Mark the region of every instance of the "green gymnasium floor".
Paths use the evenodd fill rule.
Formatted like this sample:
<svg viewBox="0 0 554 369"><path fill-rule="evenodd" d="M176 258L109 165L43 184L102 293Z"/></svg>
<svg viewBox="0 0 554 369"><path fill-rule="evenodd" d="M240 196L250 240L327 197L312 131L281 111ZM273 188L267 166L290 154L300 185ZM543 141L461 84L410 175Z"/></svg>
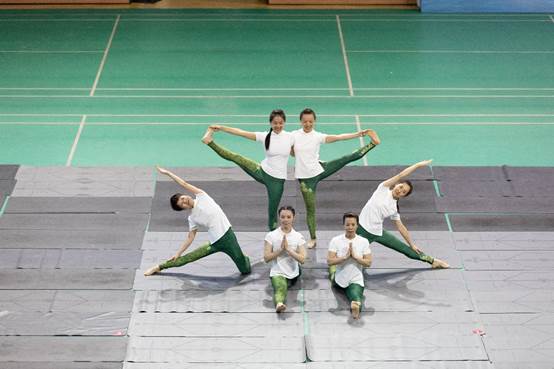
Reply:
<svg viewBox="0 0 554 369"><path fill-rule="evenodd" d="M297 114L306 106L319 113L318 130L331 133L356 131L360 126L376 128L384 144L369 157L369 165L407 164L426 158L434 158L434 165L487 166L554 166L554 24L553 17L545 15L424 15L411 11L258 11L254 10L92 11L1 11L0 18L0 163L39 166L143 166L157 164L172 166L230 166L199 142L208 123L223 123L251 130L267 130L267 114L276 107L288 112L288 130L299 128ZM263 154L257 144L222 135L216 138L230 147L258 160ZM322 147L322 159L331 159L362 144L355 140Z"/></svg>

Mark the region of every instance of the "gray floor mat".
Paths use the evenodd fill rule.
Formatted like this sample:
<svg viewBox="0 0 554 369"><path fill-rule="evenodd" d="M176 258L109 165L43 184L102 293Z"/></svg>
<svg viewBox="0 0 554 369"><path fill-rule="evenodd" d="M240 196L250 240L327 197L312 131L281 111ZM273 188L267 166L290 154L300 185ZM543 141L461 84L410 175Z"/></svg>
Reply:
<svg viewBox="0 0 554 369"><path fill-rule="evenodd" d="M347 166L343 168L336 173L327 178L327 180L336 181L336 180L349 181L356 180L354 181L365 180L382 182L396 175L408 166L377 166L371 165L371 156L372 152L370 151L366 156L370 165L366 167L358 166ZM429 180L433 178L432 173L429 167L419 169L410 176L411 179L416 180Z"/></svg>
<svg viewBox="0 0 554 369"><path fill-rule="evenodd" d="M453 198L445 197L437 199L437 211L445 213L458 213L462 212L475 213L497 213L542 214L554 214L554 198L522 198L508 197L494 198L490 197L486 198Z"/></svg>
<svg viewBox="0 0 554 369"><path fill-rule="evenodd" d="M21 166L17 172L16 179L22 181L76 181L85 182L90 179L95 180L144 180L146 181L154 179L155 168L151 167L69 167L60 166L42 167Z"/></svg>
<svg viewBox="0 0 554 369"><path fill-rule="evenodd" d="M214 369L308 369L307 364L281 363L240 363L240 365L233 363L218 363L210 362L208 363L179 363L178 368L183 369L203 369L207 368ZM123 368L124 369L175 369L175 363L141 363L125 362Z"/></svg>
<svg viewBox="0 0 554 369"><path fill-rule="evenodd" d="M66 229L62 231L53 229L2 229L0 232L0 249L12 248L25 249L61 249L65 248L82 249L139 249L141 245L144 232L135 230L104 229L100 232L97 230L72 230Z"/></svg>
<svg viewBox="0 0 554 369"><path fill-rule="evenodd" d="M294 313L277 314L272 311L267 313L235 313L231 314L225 313L194 314L182 313L143 313L134 315L129 328L129 336L166 337L266 337L270 331L273 337L304 337L304 318L302 314Z"/></svg>
<svg viewBox="0 0 554 369"><path fill-rule="evenodd" d="M99 230L103 231L112 230L121 230L143 232L145 231L148 218L147 214L50 214L46 215L42 214L4 214L0 219L0 229L34 230L38 229L49 230L56 229L60 231L69 230Z"/></svg>
<svg viewBox="0 0 554 369"><path fill-rule="evenodd" d="M433 171L434 177L438 180L450 180L465 181L469 179L483 181L505 181L508 179L507 174L507 167L493 167L449 166L434 166Z"/></svg>
<svg viewBox="0 0 554 369"><path fill-rule="evenodd" d="M134 294L132 290L90 290L86 291L72 290L3 290L0 294L0 311L33 312L77 312L104 313L108 312L117 313L132 311Z"/></svg>
<svg viewBox="0 0 554 369"><path fill-rule="evenodd" d="M346 368L353 369L499 369L491 363L487 361L465 361L394 361L388 362L384 361L380 362L355 362L351 361L331 362L311 362L307 364L307 369L342 369Z"/></svg>
<svg viewBox="0 0 554 369"><path fill-rule="evenodd" d="M73 197L74 198L56 197L12 197L4 213L31 213L35 214L50 213L150 213L152 199L148 197L131 197L95 198L89 197L85 198Z"/></svg>
<svg viewBox="0 0 554 369"><path fill-rule="evenodd" d="M548 214L537 215L533 214L509 215L481 214L449 214L449 218L454 232L497 232L501 231L522 232L529 232L552 231L554 228L554 215Z"/></svg>
<svg viewBox="0 0 554 369"><path fill-rule="evenodd" d="M18 269L14 270L8 269L0 269L0 289L17 289L21 290L42 289L80 289L84 290L89 289L131 289L133 281L134 270L107 270L97 271L90 269L74 268L76 269Z"/></svg>
<svg viewBox="0 0 554 369"><path fill-rule="evenodd" d="M21 361L17 362L2 362L2 368L5 369L122 369L123 365L121 362L28 362Z"/></svg>
<svg viewBox="0 0 554 369"><path fill-rule="evenodd" d="M460 251L481 250L499 251L506 250L546 251L550 250L554 250L554 232L463 232L457 232L452 234L455 241L455 248Z"/></svg>
<svg viewBox="0 0 554 369"><path fill-rule="evenodd" d="M134 310L138 312L156 313L189 312L200 313L204 312L225 313L248 313L273 312L275 308L272 299L272 289L268 279L267 286L264 290L225 290L218 293L198 290L166 290L158 291L154 290L140 291L136 291L134 306ZM287 308L287 312L301 312L301 307L299 289L289 289L286 302Z"/></svg>
<svg viewBox="0 0 554 369"><path fill-rule="evenodd" d="M164 362L176 363L197 362L253 363L301 363L305 361L305 351L303 338L295 337L228 337L208 337L196 338L174 337L130 337L126 360L137 362L151 362L155 363Z"/></svg>
<svg viewBox="0 0 554 369"><path fill-rule="evenodd" d="M467 270L530 270L534 271L547 270L554 270L554 251L536 251L530 252L526 250L518 251L473 251L462 252L464 268Z"/></svg>
<svg viewBox="0 0 554 369"><path fill-rule="evenodd" d="M513 180L532 180L539 183L544 182L550 182L554 181L554 168L550 167L512 167L508 166L506 169L506 174L508 179Z"/></svg>
<svg viewBox="0 0 554 369"><path fill-rule="evenodd" d="M472 199L479 198L501 198L507 196L515 196L515 192L511 183L505 180L489 181L472 179L472 177L464 179L443 179L438 182L438 186L442 195L448 198L459 199L464 199L468 198Z"/></svg>
<svg viewBox="0 0 554 369"><path fill-rule="evenodd" d="M9 195L11 194L16 183L16 181L11 179L0 179L0 194L5 195Z"/></svg>
<svg viewBox="0 0 554 369"><path fill-rule="evenodd" d="M86 250L64 249L0 249L0 268L36 269L59 268L73 268L81 266L88 268L101 269L135 269L140 265L141 255L141 251L137 250Z"/></svg>
<svg viewBox="0 0 554 369"><path fill-rule="evenodd" d="M24 358L30 361L58 362L79 361L91 361L95 362L114 361L122 361L125 356L125 352L127 345L127 337L34 337L0 337L0 366L6 361L18 361Z"/></svg>
<svg viewBox="0 0 554 369"><path fill-rule="evenodd" d="M14 179L19 168L19 165L0 165L0 180L7 180Z"/></svg>
<svg viewBox="0 0 554 369"><path fill-rule="evenodd" d="M130 318L130 313L116 313L112 312L94 313L56 312L52 313L24 312L8 312L0 316L0 336L113 336L126 336Z"/></svg>
<svg viewBox="0 0 554 369"><path fill-rule="evenodd" d="M436 334L427 336L423 339L414 339L409 337L396 335L384 336L377 340L365 337L355 337L356 345L352 345L351 336L342 336L326 337L309 335L306 344L308 358L312 361L374 361L397 360L417 360L422 361L433 360L488 360L480 337L476 335L454 336L447 336Z"/></svg>

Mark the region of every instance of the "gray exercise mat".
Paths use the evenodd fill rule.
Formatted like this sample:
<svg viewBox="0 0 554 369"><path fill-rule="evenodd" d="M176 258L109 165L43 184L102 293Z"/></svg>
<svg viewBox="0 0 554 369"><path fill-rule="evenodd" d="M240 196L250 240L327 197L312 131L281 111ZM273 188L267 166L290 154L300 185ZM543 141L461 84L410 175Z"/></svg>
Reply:
<svg viewBox="0 0 554 369"><path fill-rule="evenodd" d="M3 195L9 195L11 194L16 183L16 181L11 179L0 179L0 194Z"/></svg>
<svg viewBox="0 0 554 369"><path fill-rule="evenodd" d="M515 167L507 166L506 171L507 179L512 180L531 180L538 183L543 182L550 182L554 181L554 167Z"/></svg>
<svg viewBox="0 0 554 369"><path fill-rule="evenodd" d="M292 363L240 363L240 366L236 363L217 363L212 362L208 363L179 363L178 368L183 369L204 369L208 367L211 369L308 369L308 364L300 363L296 364ZM125 362L123 365L123 369L175 369L175 363L143 363Z"/></svg>
<svg viewBox="0 0 554 369"><path fill-rule="evenodd" d="M35 312L26 312L8 311L0 315L0 336L126 336L130 318L130 313L116 313L112 312L96 313L56 312L41 313Z"/></svg>
<svg viewBox="0 0 554 369"><path fill-rule="evenodd" d="M546 214L554 214L554 198L518 198L514 197L486 198L455 198L445 197L437 199L437 211L445 213L501 213Z"/></svg>
<svg viewBox="0 0 554 369"><path fill-rule="evenodd" d="M222 313L249 313L274 312L275 308L272 297L273 292L268 277L266 289L260 290L226 290L220 291L208 290L204 291L200 290L158 290L136 291L135 300L133 307L134 311L138 312L153 313L171 313L175 312L186 313L190 312L199 313L205 312ZM287 312L293 312L297 313L301 311L301 295L298 289L289 289L286 302L287 308Z"/></svg>
<svg viewBox="0 0 554 369"><path fill-rule="evenodd" d="M192 183L199 181L220 181L224 182L233 181L248 181L253 179L240 168L235 166L230 167L211 167L207 168L197 167L168 167L169 170L178 176ZM173 182L173 180L167 176L158 174L157 177L157 181L166 182ZM288 170L289 174L288 178L293 178L293 168L289 166Z"/></svg>
<svg viewBox="0 0 554 369"><path fill-rule="evenodd" d="M82 266L87 268L104 269L135 269L140 265L141 255L141 251L137 250L86 250L64 249L0 249L0 268L37 269L60 268L74 268Z"/></svg>
<svg viewBox="0 0 554 369"><path fill-rule="evenodd" d="M529 270L533 271L548 270L554 270L554 250L548 251L512 251L508 250L498 251L465 251L461 253L465 270Z"/></svg>
<svg viewBox="0 0 554 369"><path fill-rule="evenodd" d="M551 190L552 190L552 178L546 178L544 179L531 177L529 178L525 177L521 178L517 177L514 179L510 180L510 184L513 188L514 196L525 198L534 198L536 197L546 199L551 199L554 195Z"/></svg>
<svg viewBox="0 0 554 369"><path fill-rule="evenodd" d="M0 180L9 180L14 179L19 168L19 165L0 165Z"/></svg>
<svg viewBox="0 0 554 369"><path fill-rule="evenodd" d="M441 195L447 198L457 199L476 198L482 199L495 198L493 199L511 196L515 196L515 192L511 183L505 180L490 181L473 179L473 177L469 177L465 179L442 179L437 184L440 191Z"/></svg>
<svg viewBox="0 0 554 369"><path fill-rule="evenodd" d="M76 230L66 229L62 230L50 229L0 229L0 249L12 248L23 249L61 249L65 248L80 249L126 249L135 250L140 248L144 232L139 230L102 229L101 231L95 230Z"/></svg>
<svg viewBox="0 0 554 369"><path fill-rule="evenodd" d="M355 362L351 361L331 362L311 362L307 364L307 369L342 369L346 368L353 369L499 369L488 361L469 361L461 360L459 361L391 361Z"/></svg>
<svg viewBox="0 0 554 369"><path fill-rule="evenodd" d="M51 213L149 213L152 201L150 197L121 197L105 198L99 197L93 198L89 197L85 198L74 197L70 198L60 197L12 197L4 213L30 213L34 214Z"/></svg>
<svg viewBox="0 0 554 369"><path fill-rule="evenodd" d="M369 166L347 166L341 169L336 173L328 177L327 180L336 181L336 180L347 181L375 181L382 182L396 175L406 168L408 166L376 166L372 165L372 158L371 160L372 150L367 155ZM434 179L430 167L426 167L419 169L410 175L410 180L429 180ZM376 148L373 150L377 150L380 148Z"/></svg>
<svg viewBox="0 0 554 369"><path fill-rule="evenodd" d="M61 232L67 230L97 230L101 231L112 230L122 230L144 232L148 219L147 214L50 214L46 215L42 214L4 214L0 219L0 229L34 230L38 229L47 230L56 229Z"/></svg>
<svg viewBox="0 0 554 369"><path fill-rule="evenodd" d="M304 338L304 318L302 314L296 313L289 313L277 314L273 312L267 313L235 313L231 314L225 313L196 314L180 313L148 313L134 314L129 329L129 335L134 337L138 336L153 337L266 337L295 337Z"/></svg>
<svg viewBox="0 0 554 369"><path fill-rule="evenodd" d="M468 179L482 181L506 181L508 178L507 173L508 167L503 166L501 167L482 167L460 166L433 166L433 173L435 178L440 181L445 180L467 181Z"/></svg>
<svg viewBox="0 0 554 369"><path fill-rule="evenodd" d="M108 312L117 313L126 313L132 310L134 295L133 291L129 290L3 290L0 294L0 311L31 312L71 312L104 313Z"/></svg>
<svg viewBox="0 0 554 369"><path fill-rule="evenodd" d="M452 234L454 239L456 249L461 251L484 250L496 251L511 250L536 251L545 251L554 250L554 232L463 232L457 232Z"/></svg>
<svg viewBox="0 0 554 369"><path fill-rule="evenodd" d="M39 362L19 361L17 362L2 362L2 368L5 369L122 369L122 362L50 362Z"/></svg>
<svg viewBox="0 0 554 369"><path fill-rule="evenodd" d="M304 339L297 337L214 337L191 338L181 337L130 337L126 361L159 363L168 362L176 364L191 362L199 362L210 363L214 362L233 363L303 363L306 359L305 354Z"/></svg>
<svg viewBox="0 0 554 369"><path fill-rule="evenodd" d="M355 345L352 344L351 336L336 335L331 337L309 335L306 344L308 358L312 361L373 361L396 360L404 361L409 360L487 360L488 358L482 343L481 339L478 335L456 336L447 336L437 334L426 336L424 340L411 338L404 336L392 335L375 340L366 336L359 336L354 338Z"/></svg>
<svg viewBox="0 0 554 369"><path fill-rule="evenodd" d="M37 337L30 336L26 337L0 337L0 366L4 362L19 361L23 358L28 361L41 362L59 362L82 361L100 362L121 361L124 359L127 345L127 337L123 336L119 337Z"/></svg>
<svg viewBox="0 0 554 369"><path fill-rule="evenodd" d="M554 215L548 214L523 214L511 215L489 214L449 214L449 218L454 232L498 232L502 231L521 232L531 232L552 231L554 228Z"/></svg>
<svg viewBox="0 0 554 369"><path fill-rule="evenodd" d="M41 167L21 166L17 172L16 179L20 181L68 181L85 182L88 180L136 180L149 181L154 179L155 168L151 167L83 167L49 166Z"/></svg>
<svg viewBox="0 0 554 369"><path fill-rule="evenodd" d="M135 271L130 269L124 270L100 270L76 268L72 269L18 269L14 270L8 269L0 269L0 289L16 289L20 290L41 289L79 289L83 290L90 289L129 289L132 287Z"/></svg>

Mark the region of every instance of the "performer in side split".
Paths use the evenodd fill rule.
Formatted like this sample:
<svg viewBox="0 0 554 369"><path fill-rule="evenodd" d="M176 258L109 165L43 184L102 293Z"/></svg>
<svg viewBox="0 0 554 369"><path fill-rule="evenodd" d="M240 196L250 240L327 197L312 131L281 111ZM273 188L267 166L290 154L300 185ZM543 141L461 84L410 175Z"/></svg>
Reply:
<svg viewBox="0 0 554 369"><path fill-rule="evenodd" d="M396 175L379 184L377 188L363 208L359 217L359 226L357 230L357 234L365 238L370 242L376 242L403 254L412 259L422 261L429 264L434 268L449 268L448 263L434 257L427 255L415 245L406 227L402 222L400 216L398 202L400 199L408 196L412 193L414 186L411 181L404 179L419 168L424 167L430 164L433 160L425 160L417 163L405 169ZM384 219L390 217L394 222L397 229L406 242L403 242L387 231L383 230L383 223Z"/></svg>
<svg viewBox="0 0 554 369"><path fill-rule="evenodd" d="M293 229L293 225L295 214L295 209L290 206L280 207L278 212L280 227L266 234L264 245L264 261L271 264L270 277L274 293L273 296L276 312L279 313L286 311L286 301L288 288L296 283L301 273L300 264L304 263L306 256L305 241L302 235Z"/></svg>
<svg viewBox="0 0 554 369"><path fill-rule="evenodd" d="M336 135L328 135L315 131L316 114L312 109L306 108L300 114L300 120L302 128L292 132L294 142L293 151L295 158L295 178L298 178L306 209L306 218L311 240L308 241L308 248L312 248L316 246L316 189L319 182L338 171L348 164L361 158L377 145L380 143L379 137L375 131L368 129L356 132ZM319 152L321 144L330 143L362 137L368 135L371 142L349 154L334 160L323 162L319 160Z"/></svg>
<svg viewBox="0 0 554 369"><path fill-rule="evenodd" d="M165 269L183 266L217 252L222 252L228 255L234 262L241 274L247 274L251 272L251 266L249 258L243 254L229 221L222 209L206 192L192 185L168 170L158 167L159 173L166 175L196 197L193 197L179 193L174 194L170 199L171 208L176 211L181 211L187 209L191 210L188 220L190 228L187 239L183 243L174 256L165 262L150 268L143 274L148 277ZM200 226L207 227L209 242L186 254L182 255L193 242Z"/></svg>
<svg viewBox="0 0 554 369"><path fill-rule="evenodd" d="M333 286L337 288L345 293L350 303L351 314L354 319L359 319L361 310L363 305L364 282L363 269L370 267L372 260L371 252L368 240L356 234L358 226L359 216L353 213L344 213L343 220L344 234L336 236L330 241L329 245L327 261L329 266L329 278Z"/></svg>
<svg viewBox="0 0 554 369"><path fill-rule="evenodd" d="M255 180L266 187L268 199L268 230L274 230L277 226L277 211L283 193L285 181L287 177L287 165L293 143L293 138L291 133L284 130L286 119L285 111L277 109L272 111L269 117L270 127L269 132L252 132L232 127L221 125L211 125L208 129L202 140L206 144L222 158L233 162ZM262 143L265 151L265 158L260 164L254 161L229 150L220 145L216 144L213 138L213 133L219 131L227 133Z"/></svg>

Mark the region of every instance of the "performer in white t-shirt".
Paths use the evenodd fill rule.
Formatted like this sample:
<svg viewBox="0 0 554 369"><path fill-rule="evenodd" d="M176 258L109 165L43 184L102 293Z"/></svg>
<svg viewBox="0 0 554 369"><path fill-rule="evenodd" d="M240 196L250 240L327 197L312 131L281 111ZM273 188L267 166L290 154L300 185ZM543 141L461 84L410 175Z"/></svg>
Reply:
<svg viewBox="0 0 554 369"><path fill-rule="evenodd" d="M306 255L305 241L302 235L293 229L295 211L293 207L287 206L280 208L278 212L280 227L268 233L265 238L264 247L264 261L271 264L270 278L274 292L273 298L277 313L283 312L287 309L285 304L287 295L288 287L295 283L300 275L300 264L304 263Z"/></svg>
<svg viewBox="0 0 554 369"><path fill-rule="evenodd" d="M208 129L202 140L206 144L216 152L221 157L235 163L249 175L254 179L265 186L268 194L268 227L270 231L277 227L277 211L282 195L285 181L287 177L287 165L293 143L293 138L291 133L284 130L284 126L286 121L286 116L283 110L277 109L271 112L269 119L271 127L269 132L251 132L236 128L219 125L211 125ZM263 143L265 151L265 159L259 164L252 160L230 151L214 142L212 135L215 131L220 131Z"/></svg>
<svg viewBox="0 0 554 369"><path fill-rule="evenodd" d="M350 305L353 319L359 319L361 309L363 302L364 283L363 268L370 267L372 260L371 252L368 241L364 238L356 234L359 219L357 214L350 213L343 214L343 224L345 233L337 236L330 240L327 260L329 267L329 277L334 287L344 291L350 303Z"/></svg>
<svg viewBox="0 0 554 369"><path fill-rule="evenodd" d="M248 257L244 255L239 245L230 223L220 206L204 191L188 183L168 170L158 167L159 172L168 176L185 189L193 194L195 198L179 193L174 194L170 200L171 207L176 211L191 209L188 219L190 229L187 238L174 256L164 263L152 267L143 274L147 276L157 273L164 269L182 266L217 252L223 252L229 256L243 275L251 272L251 265ZM208 228L208 243L199 247L191 252L181 256L193 242L200 226Z"/></svg>
<svg viewBox="0 0 554 369"><path fill-rule="evenodd" d="M398 200L411 194L413 189L413 185L410 181L403 179L419 168L426 166L433 160L427 160L415 164L405 169L398 174L380 184L377 188L360 213L360 225L356 233L367 239L370 243L375 241L387 247L395 250L403 254L412 259L419 260L431 264L433 268L449 268L448 264L440 259L434 258L422 252L413 242L407 229L401 220L398 210ZM406 242L406 244L387 231L383 230L383 220L388 217L393 220L398 230Z"/></svg>
<svg viewBox="0 0 554 369"><path fill-rule="evenodd" d="M368 129L349 134L329 135L318 132L314 130L316 115L312 109L306 108L300 114L300 119L302 128L292 132L294 143L293 151L295 156L295 177L299 180L301 192L303 196L306 208L307 222L311 240L308 243L308 248L313 248L316 244L316 189L319 182L329 176L341 169L349 163L361 158L377 145L381 142L375 131ZM362 137L366 135L370 137L371 142L349 154L331 161L323 162L319 160L319 152L321 144L330 143Z"/></svg>

